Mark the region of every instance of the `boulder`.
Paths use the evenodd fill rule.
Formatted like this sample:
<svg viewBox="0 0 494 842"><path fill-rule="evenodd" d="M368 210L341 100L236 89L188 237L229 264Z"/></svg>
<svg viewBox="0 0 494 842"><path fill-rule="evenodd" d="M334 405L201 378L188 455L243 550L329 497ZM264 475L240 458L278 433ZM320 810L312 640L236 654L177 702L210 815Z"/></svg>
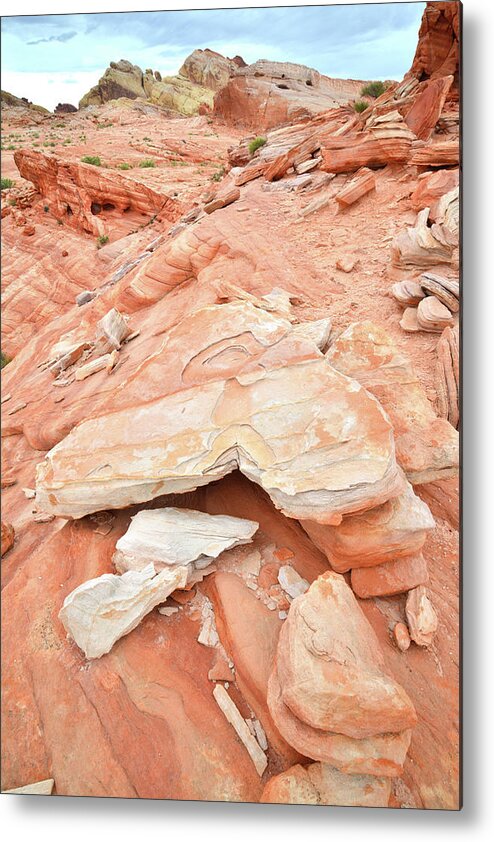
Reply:
<svg viewBox="0 0 494 842"><path fill-rule="evenodd" d="M352 325L331 343L326 355L333 367L358 381L379 400L389 417L394 428L397 459L411 484L433 481L457 475L459 463L459 445L458 434L450 424L437 416L409 360L395 345L388 334L380 327L370 322L362 322Z"/></svg>
<svg viewBox="0 0 494 842"><path fill-rule="evenodd" d="M415 211L420 211L426 207L430 207L430 218L435 221L437 216L437 208L439 200L447 193L459 185L459 169L441 169L436 171L424 173L419 179L417 186L411 195L410 200L412 207Z"/></svg>
<svg viewBox="0 0 494 842"><path fill-rule="evenodd" d="M261 798L261 803L325 805L359 807L387 807L391 793L391 785L389 780L363 775L347 775L324 763L314 763L305 768L299 764L270 779L264 788Z"/></svg>
<svg viewBox="0 0 494 842"><path fill-rule="evenodd" d="M444 328L453 324L453 316L450 310L434 295L430 295L420 301L417 310L417 318L419 327L430 332L442 332Z"/></svg>
<svg viewBox="0 0 494 842"><path fill-rule="evenodd" d="M363 133L354 137L345 136L333 141L330 146L322 144L322 162L319 168L325 172L336 173L354 172L363 167L374 169L382 168L390 164L404 163L409 158L411 150L411 143L410 139L394 137L374 139L372 135Z"/></svg>
<svg viewBox="0 0 494 842"><path fill-rule="evenodd" d="M444 167L449 166L458 168L460 151L458 140L452 140L427 144L414 150L413 154L410 159L410 164L419 168L428 169L431 167Z"/></svg>
<svg viewBox="0 0 494 842"><path fill-rule="evenodd" d="M416 96L413 104L405 117L405 122L418 139L428 141L432 134L443 109L445 101L453 81L453 76L451 75L424 82L422 89Z"/></svg>
<svg viewBox="0 0 494 842"><path fill-rule="evenodd" d="M130 570L121 576L106 574L83 583L67 596L59 613L59 617L70 636L89 659L98 658L110 651L117 640L131 632L152 609L164 601L175 589L185 587L187 579L187 567L166 568L156 575L154 567L151 563L141 570Z"/></svg>
<svg viewBox="0 0 494 842"><path fill-rule="evenodd" d="M356 173L355 178L351 179L339 193L335 197L336 202L343 208L351 206L369 192L375 189L376 186L374 173L366 168L364 168Z"/></svg>
<svg viewBox="0 0 494 842"><path fill-rule="evenodd" d="M394 283L391 289L392 296L404 307L415 307L426 294L419 282L408 280Z"/></svg>
<svg viewBox="0 0 494 842"><path fill-rule="evenodd" d="M69 103L58 103L54 110L54 114L67 113L77 113L77 107Z"/></svg>
<svg viewBox="0 0 494 842"><path fill-rule="evenodd" d="M232 547L249 543L258 528L258 524L252 521L220 515L214 516L193 510L168 507L157 509L142 510L133 516L128 530L117 542L113 561L118 572L123 573L129 570L142 570L151 562L157 572L169 567L188 566L190 570L205 568L224 551Z"/></svg>
<svg viewBox="0 0 494 842"><path fill-rule="evenodd" d="M397 495L404 485L395 461L392 428L379 403L356 382L334 370L311 339L297 334L289 322L243 302L201 308L169 330L160 352L149 359L146 369L146 388L143 392L140 371L118 391L118 408L82 422L45 457L37 472L37 499L46 512L77 518L105 508L121 508L169 493L182 493L212 482L237 468L266 490L277 507L290 517L305 518L325 523L339 521L343 514L373 507ZM163 380L163 363L166 358L167 377Z"/></svg>
<svg viewBox="0 0 494 842"><path fill-rule="evenodd" d="M389 596L400 593L404 593L418 586L426 584L428 580L428 570L426 561L421 552L415 555L404 557L368 568L351 569L351 585L354 592L360 599L367 599L372 597Z"/></svg>
<svg viewBox="0 0 494 842"><path fill-rule="evenodd" d="M359 739L390 733L399 733L412 727L416 722L415 710L405 691L385 672L383 656L376 636L361 610L350 588L339 574L328 572L318 578L306 593L293 601L280 634L276 663L283 701L298 718L313 728L342 734Z"/></svg>
<svg viewBox="0 0 494 842"><path fill-rule="evenodd" d="M374 509L344 517L339 526L323 525L301 521L303 527L317 547L326 555L332 568L338 572L342 573L355 568L366 568L392 561L418 552L424 544L428 531L435 527L435 523L427 504L416 496L411 485L407 483L403 493Z"/></svg>
<svg viewBox="0 0 494 842"><path fill-rule="evenodd" d="M419 280L421 288L429 295L434 296L446 307L453 313L458 312L460 306L459 297L459 282L454 279L450 279L430 273L424 273Z"/></svg>
<svg viewBox="0 0 494 842"><path fill-rule="evenodd" d="M451 263L455 244L446 239L440 225L428 226L428 222L430 209L427 207L418 213L415 227L410 227L398 234L394 239L392 245L392 255L394 263L398 266L403 267L430 266L442 263Z"/></svg>
<svg viewBox="0 0 494 842"><path fill-rule="evenodd" d="M270 713L277 729L287 743L302 755L318 761L327 762L345 774L366 774L387 777L395 777L401 774L411 738L411 730L406 730L399 733L379 734L361 739L357 739L341 734L314 728L296 716L284 702L276 667L269 678L267 699Z"/></svg>

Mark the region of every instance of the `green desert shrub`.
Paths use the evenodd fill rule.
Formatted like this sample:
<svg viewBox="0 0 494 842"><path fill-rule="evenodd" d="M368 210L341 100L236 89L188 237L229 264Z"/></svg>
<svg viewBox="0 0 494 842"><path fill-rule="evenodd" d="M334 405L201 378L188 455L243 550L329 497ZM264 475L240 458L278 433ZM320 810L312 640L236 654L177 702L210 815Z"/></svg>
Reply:
<svg viewBox="0 0 494 842"><path fill-rule="evenodd" d="M360 100L354 102L354 109L357 113L361 113L367 109L369 105L367 102Z"/></svg>
<svg viewBox="0 0 494 842"><path fill-rule="evenodd" d="M374 81L364 86L361 90L361 96L364 96L376 98L382 95L386 89L386 87L382 81Z"/></svg>
<svg viewBox="0 0 494 842"><path fill-rule="evenodd" d="M222 165L218 171L212 175L211 180L214 182L220 182L223 177L225 173L225 169L223 165Z"/></svg>
<svg viewBox="0 0 494 842"><path fill-rule="evenodd" d="M0 351L0 369L4 367L11 361L9 357L2 351Z"/></svg>
<svg viewBox="0 0 494 842"><path fill-rule="evenodd" d="M139 167L144 168L152 168L156 166L155 161L152 159L144 159L139 163Z"/></svg>
<svg viewBox="0 0 494 842"><path fill-rule="evenodd" d="M81 162L89 164L96 166L101 166L101 161L99 156L89 156L89 155L81 158Z"/></svg>
<svg viewBox="0 0 494 842"><path fill-rule="evenodd" d="M109 241L109 237L106 235L102 235L97 238L97 245L99 249Z"/></svg>
<svg viewBox="0 0 494 842"><path fill-rule="evenodd" d="M130 164L125 162L121 162L123 163L118 164L118 169L123 170L128 170L132 168Z"/></svg>
<svg viewBox="0 0 494 842"><path fill-rule="evenodd" d="M259 136L252 140L249 144L248 149L251 156L256 152L256 150L265 145L267 141L266 137Z"/></svg>
<svg viewBox="0 0 494 842"><path fill-rule="evenodd" d="M1 181L1 190L8 189L14 186L14 181L8 178L3 178L2 176Z"/></svg>

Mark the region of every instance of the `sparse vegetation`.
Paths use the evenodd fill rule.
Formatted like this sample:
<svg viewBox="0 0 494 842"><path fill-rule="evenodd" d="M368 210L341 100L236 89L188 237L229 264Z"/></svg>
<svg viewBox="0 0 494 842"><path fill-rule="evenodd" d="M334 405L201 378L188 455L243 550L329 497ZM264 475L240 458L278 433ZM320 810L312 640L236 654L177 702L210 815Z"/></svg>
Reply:
<svg viewBox="0 0 494 842"><path fill-rule="evenodd" d="M252 155L260 148L265 145L267 141L266 137L259 136L250 142L248 147L250 155Z"/></svg>
<svg viewBox="0 0 494 842"><path fill-rule="evenodd" d="M366 102L362 100L359 100L354 102L354 109L357 113L361 113L366 110L369 106L369 103Z"/></svg>
<svg viewBox="0 0 494 842"><path fill-rule="evenodd" d="M101 166L101 161L99 156L91 156L87 155L89 156L84 156L81 158L81 162L93 165L94 166Z"/></svg>
<svg viewBox="0 0 494 842"><path fill-rule="evenodd" d="M151 168L156 166L155 161L152 159L144 159L139 163L139 167L144 168Z"/></svg>
<svg viewBox="0 0 494 842"><path fill-rule="evenodd" d="M97 247L100 248L104 245L109 241L109 237L106 235L102 235L97 238Z"/></svg>
<svg viewBox="0 0 494 842"><path fill-rule="evenodd" d="M0 368L3 369L11 360L3 351L0 351Z"/></svg>
<svg viewBox="0 0 494 842"><path fill-rule="evenodd" d="M48 205L44 205L43 209L45 213L49 212L49 207Z"/></svg>
<svg viewBox="0 0 494 842"><path fill-rule="evenodd" d="M225 173L225 169L223 165L219 169L216 173L215 172L211 178L212 181L217 182L221 181Z"/></svg>
<svg viewBox="0 0 494 842"><path fill-rule="evenodd" d="M1 178L1 190L9 189L10 188L14 186L14 181L8 178Z"/></svg>
<svg viewBox="0 0 494 842"><path fill-rule="evenodd" d="M17 202L18 201L14 198L8 200L8 204L11 206L16 206Z"/></svg>
<svg viewBox="0 0 494 842"><path fill-rule="evenodd" d="M386 85L381 81L374 81L364 86L361 90L361 96L365 96L369 97L376 98L382 95L386 89Z"/></svg>
<svg viewBox="0 0 494 842"><path fill-rule="evenodd" d="M118 169L123 170L128 170L132 168L132 167L129 163L123 162L117 165L117 167Z"/></svg>

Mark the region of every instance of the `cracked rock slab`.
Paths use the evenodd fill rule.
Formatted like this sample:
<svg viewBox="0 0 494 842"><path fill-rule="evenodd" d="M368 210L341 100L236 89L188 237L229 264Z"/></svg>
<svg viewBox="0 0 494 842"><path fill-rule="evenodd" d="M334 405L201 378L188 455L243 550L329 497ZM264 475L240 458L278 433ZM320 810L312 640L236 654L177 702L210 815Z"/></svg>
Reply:
<svg viewBox="0 0 494 842"><path fill-rule="evenodd" d="M155 576L154 565L150 564L141 571L129 571L121 576L106 574L83 583L67 596L59 613L59 617L69 635L85 654L87 658L98 658L110 651L117 640L132 631L153 608L163 602L175 589L184 587L187 580L187 567L179 567L171 570L165 569Z"/></svg>
<svg viewBox="0 0 494 842"><path fill-rule="evenodd" d="M156 571L183 565L189 566L190 571L207 567L224 551L233 547L249 543L259 526L258 522L222 515L211 515L192 510L168 507L159 509L142 510L133 517L127 531L117 542L113 561L118 572L123 573L128 570L142 570L152 561Z"/></svg>

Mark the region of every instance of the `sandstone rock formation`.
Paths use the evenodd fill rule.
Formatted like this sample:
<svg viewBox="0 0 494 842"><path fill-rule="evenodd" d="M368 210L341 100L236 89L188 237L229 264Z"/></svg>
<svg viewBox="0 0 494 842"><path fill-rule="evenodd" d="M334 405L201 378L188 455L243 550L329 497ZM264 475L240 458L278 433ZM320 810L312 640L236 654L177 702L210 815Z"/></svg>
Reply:
<svg viewBox="0 0 494 842"><path fill-rule="evenodd" d="M424 646L430 646L432 642L438 626L438 618L430 600L426 588L421 585L411 590L408 595L406 603L406 616L411 638L417 645Z"/></svg>
<svg viewBox="0 0 494 842"><path fill-rule="evenodd" d="M395 463L392 429L380 407L356 382L334 370L311 341L293 334L290 324L244 302L201 309L169 332L160 354L152 361L156 375L147 367L147 383L157 382L154 396L148 387L145 404L139 377L125 386L126 408L83 422L47 456L38 469L37 502L45 511L77 518L106 507L117 508L152 499L163 494L189 491L221 477L237 468L268 491L275 504L291 517L306 517L323 523L339 520L342 514L376 505L398 494L403 484ZM161 358L165 354L169 362L165 395L161 375ZM352 417L352 436L348 438L348 419Z"/></svg>
<svg viewBox="0 0 494 842"><path fill-rule="evenodd" d="M84 652L87 658L98 658L109 652L117 640L132 631L155 606L163 602L175 589L184 587L187 581L187 568L183 566L162 569L157 575L151 562L141 570L130 570L121 576L106 574L83 583L67 596L60 611L59 616L69 635Z"/></svg>
<svg viewBox="0 0 494 842"><path fill-rule="evenodd" d="M395 434L397 460L412 484L432 481L457 474L459 458L457 433L450 424L437 417L410 363L381 328L368 322L353 324L332 343L326 355L332 366L357 380L379 400L391 419Z"/></svg>
<svg viewBox="0 0 494 842"><path fill-rule="evenodd" d="M419 39L415 55L408 75L420 80L427 79L435 79L453 74L456 88L459 82L459 47L461 12L461 4L457 2L439 2L435 0L426 4L419 32Z"/></svg>
<svg viewBox="0 0 494 842"><path fill-rule="evenodd" d="M69 113L76 113L78 109L73 105L69 103L58 103L54 110L54 114Z"/></svg>
<svg viewBox="0 0 494 842"><path fill-rule="evenodd" d="M252 521L224 516L212 516L194 510L169 508L142 510L133 517L129 528L116 545L116 550L113 560L118 572L123 573L128 570L142 570L151 562L157 572L167 567L190 566L190 570L205 568L224 551L238 545L249 543L258 528L258 524Z"/></svg>
<svg viewBox="0 0 494 842"><path fill-rule="evenodd" d="M448 420L453 427L458 428L460 417L459 409L460 393L459 333L458 327L453 328L447 327L442 333L437 346L436 378L435 383L437 398L437 407L439 416Z"/></svg>
<svg viewBox="0 0 494 842"><path fill-rule="evenodd" d="M1 523L1 549L0 554L2 557L10 550L14 543L15 536L15 532L14 528L11 524L7 523L2 520Z"/></svg>
<svg viewBox="0 0 494 842"><path fill-rule="evenodd" d="M434 527L435 523L427 505L416 496L411 486L408 482L403 493L378 507L359 514L345 516L338 526L324 526L306 521L302 521L302 525L316 545L325 553L332 568L336 571L342 573L351 569L372 567L418 552L423 546L428 531Z"/></svg>
<svg viewBox="0 0 494 842"><path fill-rule="evenodd" d="M170 220L175 219L179 214L179 209L172 198L163 193L156 192L140 182L90 164L64 161L37 151L20 150L14 154L16 163L22 176L33 183L46 201L52 213L70 227L102 237L107 231L114 236L114 229L123 218L127 227L139 216L141 221L143 216L148 219L159 214Z"/></svg>
<svg viewBox="0 0 494 842"><path fill-rule="evenodd" d="M79 110L91 105L98 105L120 97L125 97L133 99L139 97L144 97L143 78L143 72L139 67L124 59L117 62L112 61L99 81L89 92L82 97L79 103Z"/></svg>
<svg viewBox="0 0 494 842"><path fill-rule="evenodd" d="M224 57L220 54L214 51L208 49L202 50L198 49L193 51L186 59L179 71L180 75L185 77L195 84L214 91L218 91L227 84L231 75L236 71L239 66L238 61L242 62L242 59L233 60Z"/></svg>
<svg viewBox="0 0 494 842"><path fill-rule="evenodd" d="M347 775L324 763L314 763L305 768L299 765L293 767L270 779L263 792L261 801L265 803L376 807L387 807L392 789L388 779L358 775Z"/></svg>

